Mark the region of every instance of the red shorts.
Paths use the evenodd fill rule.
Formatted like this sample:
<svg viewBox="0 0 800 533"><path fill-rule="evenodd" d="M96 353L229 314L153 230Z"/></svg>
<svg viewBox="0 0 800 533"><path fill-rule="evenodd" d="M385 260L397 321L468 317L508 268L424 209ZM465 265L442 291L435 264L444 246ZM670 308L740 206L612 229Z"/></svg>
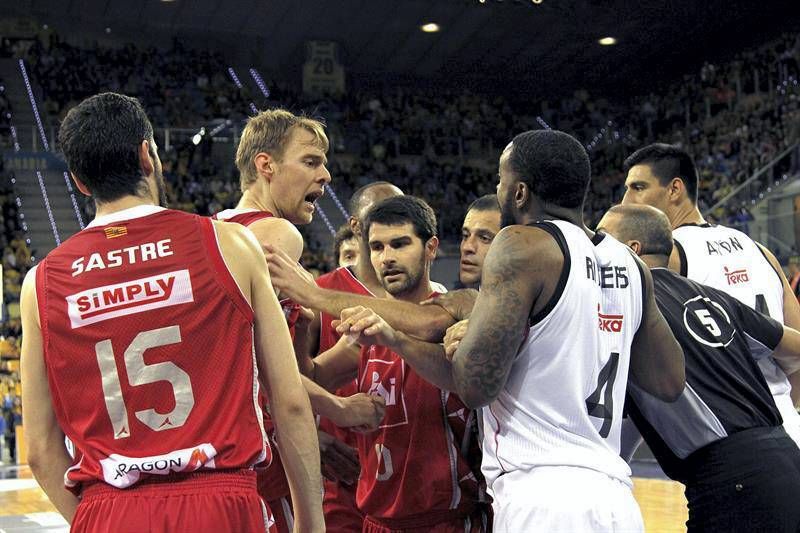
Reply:
<svg viewBox="0 0 800 533"><path fill-rule="evenodd" d="M294 528L293 510L290 496L286 496L275 500L268 501L267 505L271 511L274 519L275 532L280 533L292 533Z"/></svg>
<svg viewBox="0 0 800 533"><path fill-rule="evenodd" d="M355 498L356 485L349 486L325 479L324 484L324 490L323 508L327 532L332 533L356 533L362 531L363 523L363 514L358 510Z"/></svg>
<svg viewBox="0 0 800 533"><path fill-rule="evenodd" d="M98 482L85 487L72 524L71 532L112 533L166 532L181 531L201 532L211 531L265 532L275 533L271 514L258 495L256 488L255 473L247 470L222 472L206 472L160 476L150 476L130 488L120 489Z"/></svg>
<svg viewBox="0 0 800 533"><path fill-rule="evenodd" d="M441 520L437 519L434 514L410 519L385 521L366 516L363 523L363 533L485 533L492 529L485 510L481 507L476 507L471 513L466 516L457 511L440 513Z"/></svg>

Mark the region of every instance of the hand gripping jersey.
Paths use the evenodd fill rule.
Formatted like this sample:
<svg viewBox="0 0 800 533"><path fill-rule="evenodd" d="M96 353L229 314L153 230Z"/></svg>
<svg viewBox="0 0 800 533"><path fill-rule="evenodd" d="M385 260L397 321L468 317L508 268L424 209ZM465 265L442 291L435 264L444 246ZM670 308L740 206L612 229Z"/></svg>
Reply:
<svg viewBox="0 0 800 533"><path fill-rule="evenodd" d="M272 461L266 464L266 468L258 470L258 484L259 492L266 501L271 502L288 497L290 493L290 488L277 450L272 456ZM246 227L260 220L274 217L273 213L251 209L227 209L212 216L212 219L241 224ZM296 322L299 316L299 306L287 298L280 301L292 338L294 339ZM275 439L275 426L267 407L264 413L264 425L270 439ZM263 403L267 405L267 397L264 393ZM277 508L277 504L272 506Z"/></svg>
<svg viewBox="0 0 800 533"><path fill-rule="evenodd" d="M468 513L482 500L483 481L480 472L480 450L477 445L475 411L468 409L456 395L439 389L422 378L397 354L383 346L364 346L361 351L358 386L360 392L382 396L386 403L386 413L378 431L357 435L361 471L357 492L358 508L367 515L394 528L430 526Z"/></svg>
<svg viewBox="0 0 800 533"><path fill-rule="evenodd" d="M324 484L325 492L323 504L328 529L332 531L349 530L360 530L363 518L357 508L355 497L356 485L350 486L325 479ZM350 269L342 267L319 277L316 281L319 286L328 289L369 296L373 296L369 290L357 279ZM320 324L319 353L322 353L335 345L341 336L331 325L334 317L326 313L320 313ZM319 428L352 447L357 448L357 434L345 428L340 428L327 419L321 418ZM335 392L337 396L346 397L358 393L357 380L353 381Z"/></svg>
<svg viewBox="0 0 800 533"><path fill-rule="evenodd" d="M508 380L497 399L484 409L483 471L490 489L497 477L514 470L527 470L539 466L573 466L596 470L630 485L630 468L620 457L620 428L629 367L631 344L642 318L643 274L628 248L609 236L598 233L591 241L582 229L564 221L557 220L535 224L555 237L564 255L564 266L556 292L548 305L535 317L510 372Z"/></svg>
<svg viewBox="0 0 800 533"><path fill-rule="evenodd" d="M673 237L681 259L682 268L681 275L729 294L746 305L768 315L780 323L784 323L783 304L783 285L780 277L757 244L744 233L728 227L708 224L698 225L690 224L673 229ZM784 427L795 442L800 442L800 416L794 408L790 395L791 387L785 374L772 357L759 360L759 364L784 421Z"/></svg>
<svg viewBox="0 0 800 533"><path fill-rule="evenodd" d="M79 491L78 484L98 480L118 488L130 487L144 476L209 469L248 468L267 457L267 446L257 396L258 387L253 336L253 313L223 261L211 219L151 206L139 206L97 219L54 251L40 264L36 273L37 296L44 344L44 355L54 408L60 426L76 447L76 462L65 475L65 485Z"/></svg>

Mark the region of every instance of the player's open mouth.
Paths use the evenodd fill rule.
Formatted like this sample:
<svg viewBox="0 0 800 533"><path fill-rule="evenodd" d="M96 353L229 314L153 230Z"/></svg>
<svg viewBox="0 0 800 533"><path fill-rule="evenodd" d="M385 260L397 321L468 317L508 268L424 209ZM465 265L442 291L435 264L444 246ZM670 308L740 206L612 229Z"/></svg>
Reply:
<svg viewBox="0 0 800 533"><path fill-rule="evenodd" d="M305 196L304 200L309 203L313 204L320 198L324 195L324 189L322 189L322 190L310 193Z"/></svg>

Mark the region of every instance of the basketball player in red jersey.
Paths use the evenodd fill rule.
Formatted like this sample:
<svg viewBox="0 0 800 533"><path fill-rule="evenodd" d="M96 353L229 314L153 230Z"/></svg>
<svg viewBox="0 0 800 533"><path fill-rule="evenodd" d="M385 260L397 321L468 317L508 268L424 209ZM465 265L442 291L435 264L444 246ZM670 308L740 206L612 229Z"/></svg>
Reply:
<svg viewBox="0 0 800 533"><path fill-rule="evenodd" d="M324 192L324 187L332 180L326 166L327 160L328 140L321 122L309 118L297 116L285 110L276 109L262 112L248 120L237 149L236 160L243 195L236 208L218 213L212 218L242 224L252 231L263 246L268 244L281 250L296 263L303 251L303 239L294 224L307 224L311 222L315 208L314 203ZM316 412L333 420L336 424L374 427L382 416L382 406L364 395L349 395L346 399L331 395L305 378L304 384ZM288 483L281 464L280 454L275 453L271 464L265 469L257 471L259 492L272 508L278 533L287 533L293 529L292 505ZM290 300L284 298L281 302L293 338L301 309ZM268 434L273 440L272 422L267 414L264 421Z"/></svg>
<svg viewBox="0 0 800 533"><path fill-rule="evenodd" d="M333 347L312 361L311 373L322 386L332 390L357 377L359 390L383 397L386 402L386 415L378 431L357 436L361 472L357 490L357 505L365 516L363 531L382 532L424 529L439 532L484 530L486 526L481 493L480 455L475 437L475 415L458 398L426 382L394 352L386 348L365 344L361 349L344 337ZM390 301L397 303L419 302L431 295L430 266L438 247L435 216L428 205L415 197L399 196L382 201L370 210L364 222L372 264Z"/></svg>
<svg viewBox="0 0 800 533"><path fill-rule="evenodd" d="M98 217L85 229L64 243L26 276L22 301L24 336L22 364L30 466L41 486L76 531L257 531L269 528L270 516L257 494L252 466L269 455L257 396L259 376L268 393L285 452L283 457L295 501L297 530L323 531L318 450L310 407L293 360L289 333L272 289L259 243L241 227L159 207L163 200L163 178L150 123L137 100L109 92L88 98L69 112L58 134L72 176L80 190L95 197ZM76 456L72 461L63 445L65 435L75 444Z"/></svg>
<svg viewBox="0 0 800 533"><path fill-rule="evenodd" d="M386 198L402 195L402 190L387 182L374 182L354 191L349 204L350 216L349 225L360 247L356 264L351 267L341 267L318 278L316 282L319 287L368 296L385 297L386 293L379 281L370 261L369 248L362 238L362 222L366 213L372 205ZM326 479L324 483L325 491L323 505L327 530L334 533L362 531L363 515L357 508L354 479L343 482ZM329 452L328 468L323 467L323 473L337 467L336 454L349 455L350 449L357 447L357 434L339 427L324 417L320 422L320 449L324 460ZM310 347L310 355L324 352L336 344L340 336L330 324L335 317L323 312L317 313L309 328L308 341L318 340L318 346ZM353 380L335 392L337 396L348 397L358 392L357 381ZM298 357L298 361L311 362L311 357ZM332 478L341 476L329 473L327 477ZM344 458L340 458L339 463L349 463Z"/></svg>

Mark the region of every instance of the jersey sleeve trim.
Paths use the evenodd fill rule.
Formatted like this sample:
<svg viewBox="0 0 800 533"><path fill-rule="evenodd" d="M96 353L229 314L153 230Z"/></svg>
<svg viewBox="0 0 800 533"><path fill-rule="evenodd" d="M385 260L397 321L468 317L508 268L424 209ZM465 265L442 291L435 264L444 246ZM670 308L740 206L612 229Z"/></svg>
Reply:
<svg viewBox="0 0 800 533"><path fill-rule="evenodd" d="M218 274L217 278L234 304L244 315L251 323L254 319L254 313L252 308L245 298L241 290L226 264L220 248L219 243L213 223L211 219L199 217L199 223L203 236L204 243L208 252L208 256L214 271Z"/></svg>
<svg viewBox="0 0 800 533"><path fill-rule="evenodd" d="M688 265L686 253L682 245L678 240L674 240L674 245L678 252L680 263L680 275L684 277L688 277Z"/></svg>
<svg viewBox="0 0 800 533"><path fill-rule="evenodd" d="M536 227L548 232L556 241L560 248L564 257L564 261L561 273L557 284L553 294L545 306L537 313L531 317L530 324L531 326L535 325L545 318L555 307L559 301L563 293L567 283L571 269L571 258L568 246L562 232L556 225L549 222L540 222L529 225L532 227Z"/></svg>

